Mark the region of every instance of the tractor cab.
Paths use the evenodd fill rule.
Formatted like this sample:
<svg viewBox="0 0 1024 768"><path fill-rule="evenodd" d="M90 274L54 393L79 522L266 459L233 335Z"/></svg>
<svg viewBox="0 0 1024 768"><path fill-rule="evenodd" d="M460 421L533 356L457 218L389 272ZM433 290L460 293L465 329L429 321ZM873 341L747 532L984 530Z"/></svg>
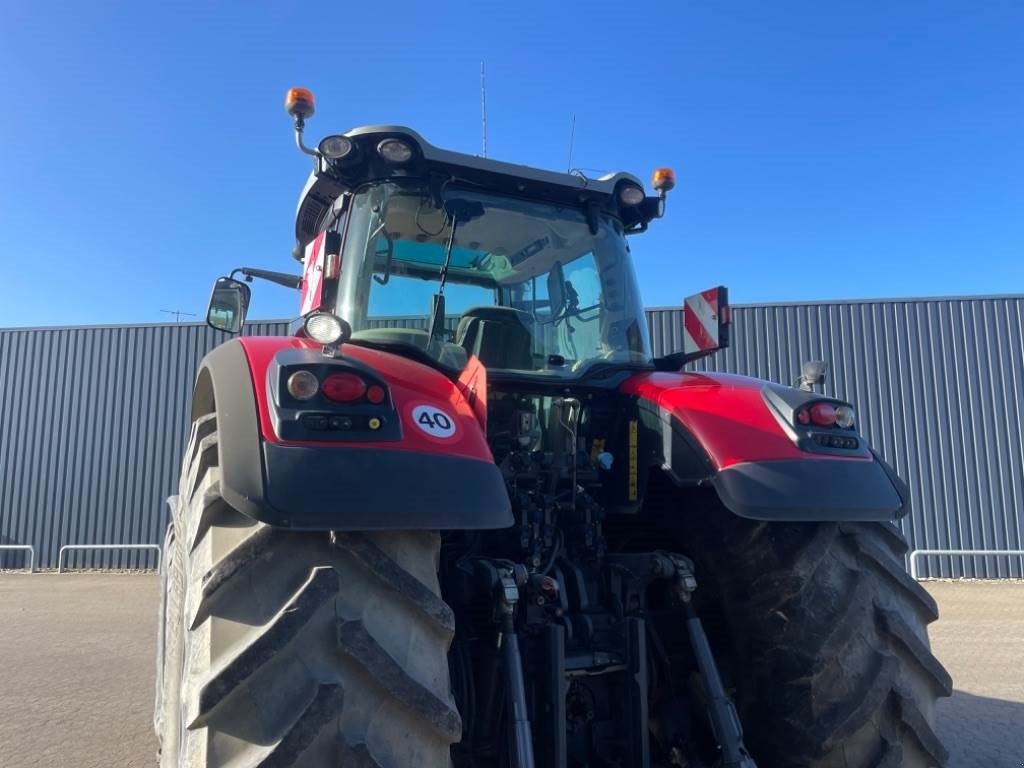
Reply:
<svg viewBox="0 0 1024 768"><path fill-rule="evenodd" d="M553 379L577 379L607 367L650 368L652 352L626 234L642 229L663 205L659 198L647 199L637 179L623 174L593 181L578 176L542 173L436 150L408 128L363 128L321 143L345 149L344 157L331 160L322 149L300 205L298 239L305 267L303 313L326 309L344 320L351 328L350 342L429 357L440 368L461 370L473 355L489 370ZM323 205L322 185L338 191L329 206ZM315 206L321 207L321 216L308 215Z"/></svg>
<svg viewBox="0 0 1024 768"><path fill-rule="evenodd" d="M675 185L674 173L665 167L653 173L654 195L647 195L637 177L622 172L591 179L580 173L556 173L438 149L409 128L375 125L325 137L314 150L303 143L304 120L313 114L313 96L302 88L290 90L285 105L294 120L297 144L315 163L298 203L294 257L304 265L302 277L240 267L247 281L256 276L301 289L302 333L332 349L345 342L410 356L456 376L474 358L498 377L559 381L606 377L614 370L677 369L684 363L728 344L724 289L687 299L684 352L654 361L627 236L645 231L650 222L664 213L666 195ZM233 277L219 279L209 320L214 327L234 332L240 329L249 294ZM243 308L225 316L224 304Z"/></svg>
<svg viewBox="0 0 1024 768"><path fill-rule="evenodd" d="M411 129L392 126L367 127L324 138L314 151L301 144L301 119L296 120L298 144L314 156L314 167L298 205L295 255L304 262L302 315L328 311L352 329L348 342L421 358L440 368L458 372L475 356L489 371L554 380L582 378L607 368L651 369L652 356L644 310L631 260L627 234L643 231L664 210L664 194L672 185L672 172L662 169L655 182L660 195L648 197L636 177L622 173L596 179L537 170L434 148ZM310 102L290 94L290 112L308 110Z"/></svg>
<svg viewBox="0 0 1024 768"><path fill-rule="evenodd" d="M422 180L398 178L359 182L346 202L346 214L325 225L340 236L340 272L333 285L325 283L319 305L347 321L352 329L351 342L392 348L397 352L410 345L445 367L461 369L473 354L488 368L552 378L579 377L598 364L649 367L651 355L646 324L621 220L606 212L595 212L589 224L583 211L567 205L462 187L455 178L437 200ZM307 269L317 269L318 253Z"/></svg>

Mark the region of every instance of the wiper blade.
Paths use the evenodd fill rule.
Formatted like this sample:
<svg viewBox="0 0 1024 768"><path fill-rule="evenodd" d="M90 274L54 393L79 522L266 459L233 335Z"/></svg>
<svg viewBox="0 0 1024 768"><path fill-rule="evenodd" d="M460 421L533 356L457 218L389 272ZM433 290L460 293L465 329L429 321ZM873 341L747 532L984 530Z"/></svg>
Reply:
<svg viewBox="0 0 1024 768"><path fill-rule="evenodd" d="M454 368L447 366L418 346L400 341L388 341L373 339L350 338L346 343L371 349L397 354L428 366L442 373L450 378L457 378L460 371Z"/></svg>

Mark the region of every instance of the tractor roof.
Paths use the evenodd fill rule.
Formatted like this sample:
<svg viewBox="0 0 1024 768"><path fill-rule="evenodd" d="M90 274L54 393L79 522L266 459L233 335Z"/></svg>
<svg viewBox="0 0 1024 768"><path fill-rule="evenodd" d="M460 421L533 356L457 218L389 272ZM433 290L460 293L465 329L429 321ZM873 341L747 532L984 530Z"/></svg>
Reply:
<svg viewBox="0 0 1024 768"><path fill-rule="evenodd" d="M296 217L296 237L300 249L318 233L326 214L341 194L371 181L399 178L416 178L443 184L447 182L462 183L495 193L542 200L581 207L594 204L622 219L627 228L641 227L657 215L659 198L646 198L643 204L629 207L621 206L616 193L623 185L643 187L639 179L628 173L614 173L593 180L581 174L559 173L441 149L430 144L412 129L399 126L378 125L356 128L342 135L351 142L351 148L344 158L331 160L321 154L314 157L314 168L301 194ZM404 163L387 162L380 154L379 147L388 139L400 139L412 148L411 157Z"/></svg>

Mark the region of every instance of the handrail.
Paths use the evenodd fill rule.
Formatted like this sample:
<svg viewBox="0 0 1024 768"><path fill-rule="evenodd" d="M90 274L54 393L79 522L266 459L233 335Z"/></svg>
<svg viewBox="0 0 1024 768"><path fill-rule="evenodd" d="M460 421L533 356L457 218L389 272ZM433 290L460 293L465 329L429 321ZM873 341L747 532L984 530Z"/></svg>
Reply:
<svg viewBox="0 0 1024 768"><path fill-rule="evenodd" d="M956 550L950 549L921 549L912 551L909 556L909 568L911 577L916 580L919 580L916 558L920 556L937 556L948 555L971 556L1024 556L1024 550L997 550L975 549Z"/></svg>
<svg viewBox="0 0 1024 768"><path fill-rule="evenodd" d="M33 546L29 545L0 545L0 550L9 550L28 551L29 553L27 570L30 574L34 572L35 550Z"/></svg>
<svg viewBox="0 0 1024 768"><path fill-rule="evenodd" d="M156 570L160 574L162 563L162 548L156 544L126 544L122 545L110 544L86 544L82 545L65 545L61 547L58 554L57 568L58 574L63 572L62 558L65 552L75 550L79 551L84 550L156 550L157 554L157 559Z"/></svg>

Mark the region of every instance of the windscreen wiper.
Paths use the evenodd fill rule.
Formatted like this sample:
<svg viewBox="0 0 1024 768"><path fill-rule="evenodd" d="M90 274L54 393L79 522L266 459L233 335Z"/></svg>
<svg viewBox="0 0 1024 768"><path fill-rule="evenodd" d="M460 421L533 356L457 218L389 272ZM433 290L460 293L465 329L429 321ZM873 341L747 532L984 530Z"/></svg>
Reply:
<svg viewBox="0 0 1024 768"><path fill-rule="evenodd" d="M444 290L450 265L457 229L459 224L468 222L483 215L485 211L483 204L459 198L452 198L444 202L444 209L450 224L450 232L446 248L446 253L439 275L439 287L433 297L431 310L428 321L428 325L431 341L442 336L445 317L445 309Z"/></svg>

